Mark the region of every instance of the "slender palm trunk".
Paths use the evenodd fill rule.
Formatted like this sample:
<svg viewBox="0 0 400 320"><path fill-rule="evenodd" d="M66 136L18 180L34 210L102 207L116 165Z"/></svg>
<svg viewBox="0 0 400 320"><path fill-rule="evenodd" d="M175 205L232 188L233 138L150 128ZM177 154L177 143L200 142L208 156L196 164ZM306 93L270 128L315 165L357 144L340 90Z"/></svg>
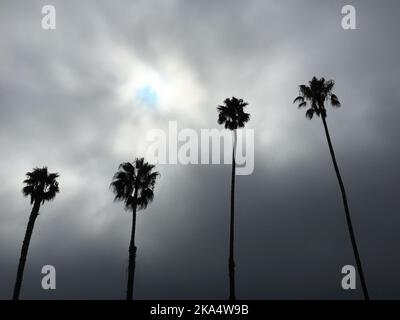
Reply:
<svg viewBox="0 0 400 320"><path fill-rule="evenodd" d="M129 249L129 260L128 273L127 294L126 299L129 300L133 300L134 277L135 270L136 254L135 238L136 222L136 208L137 192L135 188L134 201L134 203L132 215L132 224L131 237Z"/></svg>
<svg viewBox="0 0 400 320"><path fill-rule="evenodd" d="M235 175L236 165L235 158L236 154L237 134L235 129L233 135L233 146L232 165L231 188L231 202L230 225L230 235L229 258L229 275L230 291L229 300L236 300L235 289L235 273L234 250L234 210L235 200L234 202L235 194Z"/></svg>
<svg viewBox="0 0 400 320"><path fill-rule="evenodd" d="M17 300L19 299L22 282L25 264L26 262L29 246L35 223L36 219L39 214L40 204L40 200L35 200L30 216L25 235L22 246L17 274L13 295L13 300Z"/></svg>
<svg viewBox="0 0 400 320"><path fill-rule="evenodd" d="M365 300L369 300L369 296L364 275L362 268L361 261L358 250L357 246L354 232L350 215L344 184L340 174L339 168L336 159L329 132L325 116L322 114L322 120L332 159L339 184L341 191L344 206L348 228L350 235L352 245L356 262L359 275Z"/></svg>

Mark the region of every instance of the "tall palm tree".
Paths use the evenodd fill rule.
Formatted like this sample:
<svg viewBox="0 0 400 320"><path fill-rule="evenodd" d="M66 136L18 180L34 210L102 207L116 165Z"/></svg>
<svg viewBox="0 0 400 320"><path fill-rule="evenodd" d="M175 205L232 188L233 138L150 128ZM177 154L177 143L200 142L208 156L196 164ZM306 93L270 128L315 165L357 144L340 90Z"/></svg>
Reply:
<svg viewBox="0 0 400 320"><path fill-rule="evenodd" d="M35 222L39 214L40 206L47 201L52 201L56 196L59 191L59 186L57 180L59 176L58 173L49 173L47 167L41 168L34 168L32 172L26 173L26 178L24 181L25 185L22 191L25 197L30 197L30 201L33 206L30 216L25 235L22 246L16 280L14 288L13 297L14 300L18 300L19 298L25 265L30 242Z"/></svg>
<svg viewBox="0 0 400 320"><path fill-rule="evenodd" d="M136 250L135 242L136 220L136 211L147 208L148 204L154 199L154 189L157 177L161 174L153 170L155 166L145 162L144 158L136 158L132 163L128 162L122 163L119 167L113 178L110 186L115 195L115 201L123 201L125 205L125 209L132 211L132 224L131 237L129 249L129 255L128 278L126 300L133 300L134 274L135 270Z"/></svg>
<svg viewBox="0 0 400 320"><path fill-rule="evenodd" d="M333 80L325 81L325 78L318 79L315 76L309 83L309 85L300 85L299 88L300 95L294 100L294 103L298 103L299 108L308 107L306 113L306 117L311 120L315 114L319 117L321 117L332 160L340 188L342 196L346 217L349 232L357 266L365 299L369 301L369 296L365 280L360 257L357 246L349 209L345 188L339 169L334 151L329 132L326 119L327 115L325 107L325 103L328 102L334 107L340 107L341 105L337 96L332 92L335 84Z"/></svg>
<svg viewBox="0 0 400 320"><path fill-rule="evenodd" d="M235 203L234 199L235 193L235 178L236 164L235 160L236 156L237 136L237 128L243 128L250 119L250 114L245 112L244 109L248 104L241 99L237 99L236 97L228 98L224 100L224 104L217 107L219 115L218 118L218 124L225 126L225 129L231 130L233 135L232 169L231 180L231 195L230 230L229 260L229 277L230 291L229 300L236 300L235 287L235 273L234 250L234 207Z"/></svg>

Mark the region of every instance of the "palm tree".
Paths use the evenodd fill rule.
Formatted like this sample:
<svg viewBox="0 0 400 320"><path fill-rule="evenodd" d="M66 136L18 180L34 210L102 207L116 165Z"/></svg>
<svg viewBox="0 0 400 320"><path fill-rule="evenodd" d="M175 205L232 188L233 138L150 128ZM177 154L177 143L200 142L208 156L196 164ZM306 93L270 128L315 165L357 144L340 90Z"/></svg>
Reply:
<svg viewBox="0 0 400 320"><path fill-rule="evenodd" d="M341 192L345 211L348 228L359 274L362 286L363 293L366 300L369 300L369 296L365 280L360 257L357 246L349 209L347 198L343 181L339 169L334 151L329 132L326 120L326 115L325 102L329 102L334 107L340 107L341 105L336 95L332 93L335 84L333 80L325 81L325 78L318 79L315 76L309 83L309 85L300 85L299 88L300 94L294 101L294 103L298 103L298 108L307 107L306 117L311 120L315 114L321 118L323 123L324 128L331 156Z"/></svg>
<svg viewBox="0 0 400 320"><path fill-rule="evenodd" d="M30 201L33 206L30 216L25 235L22 246L16 280L13 295L13 300L18 300L19 298L25 265L30 242L35 222L39 214L40 206L47 201L52 201L56 196L59 191L57 179L59 177L58 173L49 173L47 167L41 168L34 168L32 172L26 173L26 179L24 180L25 186L22 190L24 197L30 197Z"/></svg>
<svg viewBox="0 0 400 320"><path fill-rule="evenodd" d="M240 99L233 97L230 99L228 98L224 100L224 104L217 107L219 113L218 120L218 124L225 126L225 129L231 130L233 134L232 172L231 177L231 201L230 224L230 235L229 258L229 275L230 291L229 300L236 300L235 289L235 273L234 250L234 208L235 200L234 202L235 190L235 176L236 164L235 160L236 156L237 134L236 129L244 127L246 122L250 121L250 114L244 112L244 108L249 104Z"/></svg>
<svg viewBox="0 0 400 320"><path fill-rule="evenodd" d="M157 177L159 176L159 173L152 170L156 167L144 161L144 158L136 158L133 163L126 162L121 164L118 169L113 178L110 186L115 195L115 201L123 201L125 205L125 210L132 210L132 224L131 237L129 249L129 255L128 278L126 300L132 300L133 296L134 278L136 254L135 238L136 220L136 210L145 209L154 197L154 189Z"/></svg>

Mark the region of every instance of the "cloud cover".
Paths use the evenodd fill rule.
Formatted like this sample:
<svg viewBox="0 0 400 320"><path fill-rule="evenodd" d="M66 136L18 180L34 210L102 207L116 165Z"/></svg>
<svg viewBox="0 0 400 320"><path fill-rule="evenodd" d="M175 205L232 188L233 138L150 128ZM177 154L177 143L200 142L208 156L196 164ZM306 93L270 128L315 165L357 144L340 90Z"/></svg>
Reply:
<svg viewBox="0 0 400 320"><path fill-rule="evenodd" d="M57 10L57 30L49 32L40 28L42 1L16 2L3 0L0 5L0 31L2 42L0 54L0 180L0 298L10 299L15 277L20 248L30 210L29 203L20 193L25 172L36 166L47 165L51 171L59 171L61 192L54 202L43 206L32 237L21 297L35 299L68 298L117 299L124 298L131 216L113 198L108 186L118 164L143 153L145 132L153 128L166 128L169 121L177 121L180 128L217 128L216 106L229 96L235 95L248 101L252 118L248 127L255 130L255 170L252 176L237 177L237 297L245 299L312 298L360 298L361 292L345 292L340 288L341 266L354 263L338 187L320 121L309 121L292 104L299 84L307 82L314 75L334 79L343 108L328 111L328 122L348 192L352 215L371 298L400 298L399 257L399 194L398 108L400 97L397 88L399 69L398 17L400 6L396 1L352 1L357 10L358 31L345 31L340 26L342 1L179 1L52 1ZM138 251L135 294L138 299L225 299L228 292L228 234L230 166L159 166L162 177L157 185L155 200L146 211L139 213L137 235ZM149 110L134 100L134 88L151 83L161 92L158 106ZM57 268L57 290L49 293L40 288L40 268L50 263Z"/></svg>

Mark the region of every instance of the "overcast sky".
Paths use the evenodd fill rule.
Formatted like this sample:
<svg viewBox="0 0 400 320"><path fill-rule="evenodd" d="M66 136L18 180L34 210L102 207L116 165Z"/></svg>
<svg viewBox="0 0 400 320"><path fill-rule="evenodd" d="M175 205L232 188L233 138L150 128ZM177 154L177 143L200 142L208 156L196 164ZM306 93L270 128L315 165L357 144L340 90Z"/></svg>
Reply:
<svg viewBox="0 0 400 320"><path fill-rule="evenodd" d="M255 170L251 176L237 176L236 231L237 297L241 299L300 299L363 298L360 291L345 291L340 287L342 266L355 263L338 186L320 119L307 120L292 102L298 93L298 84L307 83L314 75L336 80L335 91L342 103L342 109L329 109L327 120L346 187L365 275L371 298L400 298L400 200L398 130L400 95L398 87L400 46L398 35L400 8L398 1L237 0L199 1L176 0L154 1L21 1L1 0L0 8L0 299L11 298L21 246L31 208L20 192L25 173L36 166L47 165L52 172L60 172L60 192L54 202L45 204L35 225L24 276L21 299L121 299L125 297L131 217L120 203L114 203L109 184L118 164L143 154L145 133L154 128L166 129L169 121L178 121L178 128L218 128L216 106L232 94L247 101L251 119L247 127L255 130ZM153 203L144 211L138 212L135 296L139 299L226 299L228 295L228 263L230 165L162 165ZM57 272L57 290L48 292L41 289L41 267L46 264L55 265ZM54 4L57 14L57 30L46 31L41 28L41 9L44 4ZM348 3L357 9L357 30L344 30L341 26L341 7Z"/></svg>

